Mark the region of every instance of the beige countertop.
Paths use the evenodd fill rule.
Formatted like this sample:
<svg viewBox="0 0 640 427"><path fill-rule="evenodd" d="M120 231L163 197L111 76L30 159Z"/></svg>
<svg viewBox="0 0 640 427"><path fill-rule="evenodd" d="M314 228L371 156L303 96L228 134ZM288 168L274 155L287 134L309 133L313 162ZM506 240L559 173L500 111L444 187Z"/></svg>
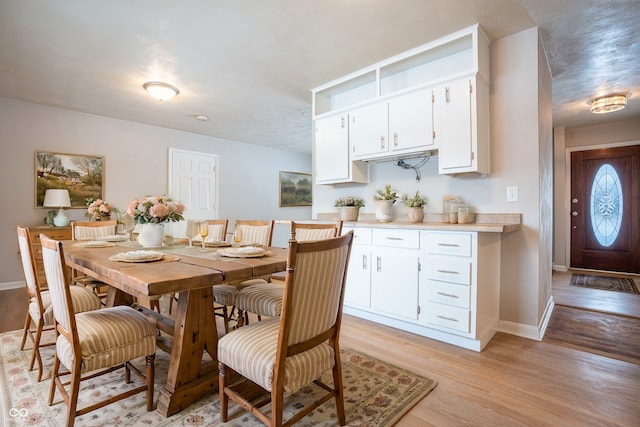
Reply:
<svg viewBox="0 0 640 427"><path fill-rule="evenodd" d="M475 213L475 222L464 224L454 224L442 222L442 215L425 213L425 218L423 222L419 223L413 223L406 221L379 222L375 218L375 214L371 213L361 213L359 217L358 221L345 221L343 227L395 228L425 230L446 231L459 231L482 232L505 233L521 230L521 214L487 214ZM339 218L339 214L334 212L332 213L319 213L317 219L322 220L335 219Z"/></svg>

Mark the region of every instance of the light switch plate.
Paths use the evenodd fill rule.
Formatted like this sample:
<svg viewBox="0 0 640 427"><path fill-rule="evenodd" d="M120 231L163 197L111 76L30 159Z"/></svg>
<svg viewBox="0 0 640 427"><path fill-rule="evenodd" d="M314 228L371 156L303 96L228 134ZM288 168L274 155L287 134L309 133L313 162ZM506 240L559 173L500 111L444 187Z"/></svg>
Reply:
<svg viewBox="0 0 640 427"><path fill-rule="evenodd" d="M507 201L510 202L517 202L518 200L518 187L516 186L508 186L507 189Z"/></svg>

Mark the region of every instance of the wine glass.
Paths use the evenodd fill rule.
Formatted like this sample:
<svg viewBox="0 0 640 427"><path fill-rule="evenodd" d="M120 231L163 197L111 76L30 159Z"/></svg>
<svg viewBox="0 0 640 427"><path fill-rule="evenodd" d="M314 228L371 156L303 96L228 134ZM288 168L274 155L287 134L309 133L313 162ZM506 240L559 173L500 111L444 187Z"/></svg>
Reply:
<svg viewBox="0 0 640 427"><path fill-rule="evenodd" d="M239 246L240 242L242 241L243 237L242 229L240 228L236 228L234 229L233 238L235 245L233 246Z"/></svg>
<svg viewBox="0 0 640 427"><path fill-rule="evenodd" d="M129 236L129 241L133 240L133 238L132 233L135 227L135 222L132 216L128 215L124 215L122 218L123 227Z"/></svg>
<svg viewBox="0 0 640 427"><path fill-rule="evenodd" d="M199 233L198 226L198 222L197 222L193 220L188 220L187 222L186 231L185 233L187 238L189 239L189 247L193 247L193 238L195 238Z"/></svg>
<svg viewBox="0 0 640 427"><path fill-rule="evenodd" d="M205 221L198 224L198 232L202 239L202 251L206 250L205 245L205 239L207 236L209 231L209 227L207 222Z"/></svg>

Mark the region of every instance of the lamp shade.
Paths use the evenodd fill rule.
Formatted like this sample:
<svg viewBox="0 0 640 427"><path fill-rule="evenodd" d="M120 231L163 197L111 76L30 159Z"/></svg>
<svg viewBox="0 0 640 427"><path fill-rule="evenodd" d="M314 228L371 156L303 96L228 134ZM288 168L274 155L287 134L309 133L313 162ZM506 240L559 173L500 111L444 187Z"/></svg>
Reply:
<svg viewBox="0 0 640 427"><path fill-rule="evenodd" d="M45 207L58 207L56 208L65 207L70 207L71 205L69 194L68 190L64 189L46 189L43 205Z"/></svg>

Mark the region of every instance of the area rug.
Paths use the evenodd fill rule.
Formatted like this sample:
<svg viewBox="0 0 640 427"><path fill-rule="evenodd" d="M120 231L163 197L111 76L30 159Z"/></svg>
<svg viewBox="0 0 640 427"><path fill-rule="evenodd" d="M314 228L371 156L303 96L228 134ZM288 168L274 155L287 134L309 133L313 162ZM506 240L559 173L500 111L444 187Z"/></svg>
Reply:
<svg viewBox="0 0 640 427"><path fill-rule="evenodd" d="M581 274L572 274L570 284L572 286L593 288L596 289L640 294L636 282L631 278L623 278L604 276Z"/></svg>
<svg viewBox="0 0 640 427"><path fill-rule="evenodd" d="M432 390L437 386L437 381L416 375L400 368L349 349L341 349L346 417L349 426L371 427L376 426L391 426ZM19 351L22 331L12 331L0 335L0 407L5 426L64 426L66 406L58 393L53 406L47 406L48 393L54 350L52 346L41 349L45 369L42 382L36 382L37 370L27 371L30 350ZM178 414L165 418L155 411L147 412L143 392L129 398L76 418L76 426L207 426L225 426L244 427L262 425L257 419L231 402L229 413L230 420L226 423L219 422L219 402L217 393L203 397ZM93 380L93 386L81 385L79 407L83 407L97 396L103 396L140 383L135 381L129 385L125 385L123 369ZM335 401L331 399L298 422L295 426L337 426L335 407ZM314 401L322 391L315 386L307 386L285 399L285 420L298 408ZM155 403L162 383L166 380L169 356L159 349L156 356ZM331 375L325 375L324 380L331 384ZM140 359L138 366L143 367L145 362Z"/></svg>
<svg viewBox="0 0 640 427"><path fill-rule="evenodd" d="M543 340L612 358L640 364L640 319L636 318L559 305L555 305L546 330Z"/></svg>

